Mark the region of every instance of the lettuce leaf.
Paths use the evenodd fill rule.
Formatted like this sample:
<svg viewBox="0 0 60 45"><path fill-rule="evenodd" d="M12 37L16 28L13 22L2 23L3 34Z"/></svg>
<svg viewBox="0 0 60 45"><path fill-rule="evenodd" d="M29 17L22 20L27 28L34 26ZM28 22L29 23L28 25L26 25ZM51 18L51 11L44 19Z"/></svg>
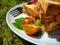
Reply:
<svg viewBox="0 0 60 45"><path fill-rule="evenodd" d="M17 19L16 19L14 23L13 24L15 27L21 30L23 30L23 27L22 22L24 18L22 17Z"/></svg>

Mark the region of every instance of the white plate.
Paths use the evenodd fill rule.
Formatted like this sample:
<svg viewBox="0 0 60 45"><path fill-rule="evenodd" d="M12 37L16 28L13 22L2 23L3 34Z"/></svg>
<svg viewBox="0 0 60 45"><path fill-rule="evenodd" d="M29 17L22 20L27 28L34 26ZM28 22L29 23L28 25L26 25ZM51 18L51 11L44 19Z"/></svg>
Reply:
<svg viewBox="0 0 60 45"><path fill-rule="evenodd" d="M12 14L9 13L10 11L18 7L24 6L22 5L24 4L20 4L16 6L9 10L6 16L6 20L8 25L11 29L11 30L17 34L17 35L30 42L35 44L46 45L60 45L60 41L59 43L55 38L50 38L48 34L46 33L43 34L42 37L31 37L27 35L26 34L24 31L20 30L13 26L15 25L11 24L16 20L14 19L24 16L22 17L26 17L27 16L23 13L20 15L16 17L13 17Z"/></svg>

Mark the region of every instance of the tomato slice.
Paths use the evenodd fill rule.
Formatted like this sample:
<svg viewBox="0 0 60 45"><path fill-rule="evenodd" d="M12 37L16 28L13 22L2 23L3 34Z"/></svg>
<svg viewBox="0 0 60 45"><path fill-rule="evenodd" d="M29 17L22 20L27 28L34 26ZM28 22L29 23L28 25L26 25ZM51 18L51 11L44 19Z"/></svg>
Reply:
<svg viewBox="0 0 60 45"><path fill-rule="evenodd" d="M36 33L40 30L40 26L30 25L32 24L27 24L23 26L23 28L26 33L26 34L30 35L34 35Z"/></svg>
<svg viewBox="0 0 60 45"><path fill-rule="evenodd" d="M35 19L31 17L26 17L25 19L24 17L23 24L29 24L34 23Z"/></svg>

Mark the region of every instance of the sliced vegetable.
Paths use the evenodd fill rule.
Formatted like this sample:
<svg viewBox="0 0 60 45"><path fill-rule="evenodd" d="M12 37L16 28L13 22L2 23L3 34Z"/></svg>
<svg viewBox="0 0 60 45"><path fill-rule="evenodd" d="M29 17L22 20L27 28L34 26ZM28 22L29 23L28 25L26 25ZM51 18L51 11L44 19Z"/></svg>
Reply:
<svg viewBox="0 0 60 45"><path fill-rule="evenodd" d="M25 18L21 17L21 18L16 19L14 23L13 24L15 27L21 30L23 30L23 28L26 33L27 34L33 36L31 35L38 36L42 34L41 25L42 27L42 25L40 21L41 20L36 20L36 21L32 18L31 17L27 17ZM31 25L31 23L32 23L32 24Z"/></svg>
<svg viewBox="0 0 60 45"><path fill-rule="evenodd" d="M26 34L31 35L33 35L39 31L40 27L38 26L33 25L29 24L27 24L23 26L23 28L26 33Z"/></svg>
<svg viewBox="0 0 60 45"><path fill-rule="evenodd" d="M35 20L31 17L26 17L25 19L24 17L23 24L29 24L34 23Z"/></svg>

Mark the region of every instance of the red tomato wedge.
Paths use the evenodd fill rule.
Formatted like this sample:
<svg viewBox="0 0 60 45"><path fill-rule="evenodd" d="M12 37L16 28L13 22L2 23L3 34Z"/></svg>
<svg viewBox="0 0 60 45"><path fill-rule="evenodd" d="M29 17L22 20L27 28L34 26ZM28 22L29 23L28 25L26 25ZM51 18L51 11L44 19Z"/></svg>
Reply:
<svg viewBox="0 0 60 45"><path fill-rule="evenodd" d="M34 35L36 33L40 30L40 26L30 25L32 24L27 24L23 26L23 28L26 33L26 34L30 35Z"/></svg>
<svg viewBox="0 0 60 45"><path fill-rule="evenodd" d="M23 24L29 24L34 23L35 19L34 21L34 18L30 17L26 17L25 19L24 17Z"/></svg>

